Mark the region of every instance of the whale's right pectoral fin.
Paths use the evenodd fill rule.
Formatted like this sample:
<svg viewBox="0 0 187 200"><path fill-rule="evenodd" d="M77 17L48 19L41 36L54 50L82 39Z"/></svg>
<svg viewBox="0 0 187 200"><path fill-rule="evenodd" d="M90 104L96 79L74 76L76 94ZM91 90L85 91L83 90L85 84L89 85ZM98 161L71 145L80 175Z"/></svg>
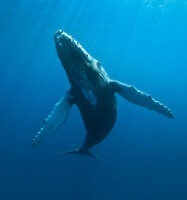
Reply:
<svg viewBox="0 0 187 200"><path fill-rule="evenodd" d="M163 104L158 101L157 101L149 95L137 89L136 87L129 85L116 81L111 81L110 84L111 84L111 88L120 95L128 101L137 105L142 106L160 113L170 118L173 118L173 115L169 108Z"/></svg>
<svg viewBox="0 0 187 200"><path fill-rule="evenodd" d="M44 121L44 125L43 126L37 133L34 137L32 143L32 147L36 147L44 138L52 133L59 127L64 123L68 116L70 112L71 107L73 103L73 97L71 93L69 92L67 92L55 105L52 111L47 117Z"/></svg>

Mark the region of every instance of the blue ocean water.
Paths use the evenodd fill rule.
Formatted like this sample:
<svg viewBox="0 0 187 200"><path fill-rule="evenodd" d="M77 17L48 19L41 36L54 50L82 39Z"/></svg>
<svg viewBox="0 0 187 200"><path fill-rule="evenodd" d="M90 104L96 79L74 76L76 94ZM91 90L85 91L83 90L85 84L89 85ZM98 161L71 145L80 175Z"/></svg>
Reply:
<svg viewBox="0 0 187 200"><path fill-rule="evenodd" d="M187 92L186 88L187 84L187 0L113 0L104 1L92 0L54 0L34 0L30 1L20 0L5 1L1 0L0 5L0 89L1 93L0 102L0 200L7 200L37 200L41 199L68 200L104 200L187 200L187 109L186 104ZM59 160L57 156L59 152L75 149L81 145L85 134L85 130L78 109L74 106L68 120L58 131L35 149L31 147L32 139L41 126L44 118L48 115L54 105L70 87L65 73L57 57L53 40L53 33L60 28L73 35L88 51L92 55L100 61L107 71L110 77L135 86L143 91L150 93L156 98L170 107L174 114L174 119L170 120L156 113L129 103L118 96L118 116L115 126L108 137L100 144L91 149L99 158L99 162L83 156L68 155Z"/></svg>

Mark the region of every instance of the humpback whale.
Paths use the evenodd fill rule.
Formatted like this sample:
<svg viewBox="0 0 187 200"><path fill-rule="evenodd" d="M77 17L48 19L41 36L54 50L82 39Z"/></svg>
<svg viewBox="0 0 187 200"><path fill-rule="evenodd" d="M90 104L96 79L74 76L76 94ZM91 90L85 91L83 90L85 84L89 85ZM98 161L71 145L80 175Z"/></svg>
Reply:
<svg viewBox="0 0 187 200"><path fill-rule="evenodd" d="M173 118L173 114L168 107L156 100L150 95L139 90L135 86L126 84L109 78L107 73L99 61L92 57L82 46L82 45L71 36L62 30L57 30L54 35L54 38L57 54L70 82L70 88L56 104L51 112L44 121L42 128L37 133L34 137L31 146L36 147L46 136L51 134L65 122L70 112L72 105L76 105L79 110L85 126L86 132L85 138L81 147L75 150L61 153L59 155L68 154L81 154L90 156L97 160L97 158L94 154L90 152L90 148L99 143L109 134L115 123L117 111L116 94L118 94L123 98L129 102L155 111L169 118Z"/></svg>

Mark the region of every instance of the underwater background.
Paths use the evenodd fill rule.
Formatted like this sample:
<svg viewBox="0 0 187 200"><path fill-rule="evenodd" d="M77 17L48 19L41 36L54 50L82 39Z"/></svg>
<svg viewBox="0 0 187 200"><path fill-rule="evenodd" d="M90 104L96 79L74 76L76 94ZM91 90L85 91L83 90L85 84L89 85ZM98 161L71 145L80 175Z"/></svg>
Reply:
<svg viewBox="0 0 187 200"><path fill-rule="evenodd" d="M0 7L0 130L0 200L37 200L41 199L66 200L104 200L187 200L187 108L186 104L187 88L187 0L181 0L59 0L0 0ZM62 159L58 159L59 152L75 149L81 145L85 135L85 129L78 109L74 106L66 123L36 148L32 149L32 138L41 127L44 119L50 112L55 104L64 94L70 86L65 73L56 54L53 38L53 33L58 29L62 29L77 39L90 54L101 62L111 78L134 85L139 89L148 93L168 106L174 114L174 119L169 119L155 112L131 104L118 96L118 114L116 124L107 138L101 143L90 150L99 157L99 163L87 156L66 155Z"/></svg>

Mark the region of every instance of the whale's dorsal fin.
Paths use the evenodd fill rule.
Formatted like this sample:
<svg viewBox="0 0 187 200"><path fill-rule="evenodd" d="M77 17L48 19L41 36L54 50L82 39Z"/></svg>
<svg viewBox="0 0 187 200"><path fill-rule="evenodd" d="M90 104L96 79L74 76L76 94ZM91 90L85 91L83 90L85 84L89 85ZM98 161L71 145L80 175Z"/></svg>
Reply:
<svg viewBox="0 0 187 200"><path fill-rule="evenodd" d="M167 107L163 104L158 101L157 101L150 96L152 95L149 95L139 90L135 87L134 86L125 84L118 81L113 81L113 79L110 83L111 88L121 96L130 102L147 108L151 110L154 110L170 118L173 118L173 115L169 108Z"/></svg>
<svg viewBox="0 0 187 200"><path fill-rule="evenodd" d="M32 143L32 147L36 147L44 138L52 133L65 122L66 118L67 119L70 112L71 107L73 103L73 94L72 96L71 92L67 92L55 105L52 111L51 112L44 121L43 127L40 129L34 137Z"/></svg>

